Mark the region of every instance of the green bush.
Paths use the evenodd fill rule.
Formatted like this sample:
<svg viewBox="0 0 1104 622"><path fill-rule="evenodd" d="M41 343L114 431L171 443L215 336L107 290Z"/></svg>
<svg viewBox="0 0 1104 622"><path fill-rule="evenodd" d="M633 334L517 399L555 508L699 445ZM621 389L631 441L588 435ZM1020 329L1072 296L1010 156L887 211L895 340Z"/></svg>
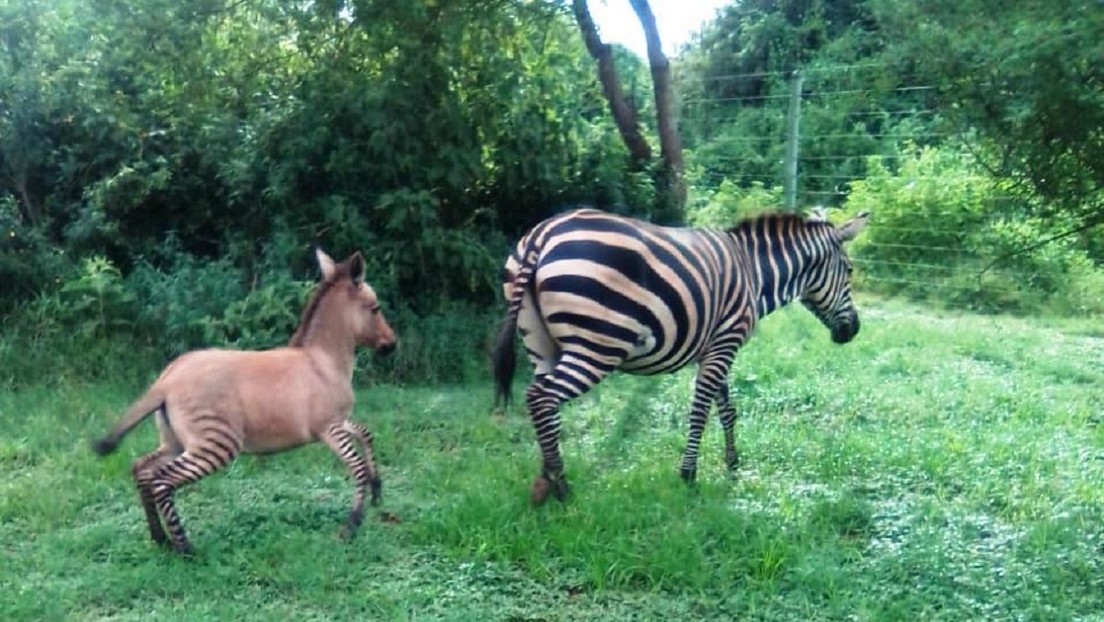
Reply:
<svg viewBox="0 0 1104 622"><path fill-rule="evenodd" d="M756 182L747 187L741 187L726 179L715 190L701 189L696 193L702 196L690 202L687 208L687 221L689 225L719 228L729 228L741 219L772 211L777 211L783 204L780 188L766 188L763 184Z"/></svg>
<svg viewBox="0 0 1104 622"><path fill-rule="evenodd" d="M1104 290L1099 289L1100 272L1077 237L1058 238L1040 245L1057 231L1072 229L1075 223L1046 221L1028 214L1029 205L1007 185L990 176L973 157L949 150L928 147L900 157L898 169L891 170L875 157L868 165L870 176L853 183L845 209L850 212L870 211L873 216L871 227L850 246L859 266L858 276L864 289L931 300L980 311L1041 311L1095 313L1104 311Z"/></svg>

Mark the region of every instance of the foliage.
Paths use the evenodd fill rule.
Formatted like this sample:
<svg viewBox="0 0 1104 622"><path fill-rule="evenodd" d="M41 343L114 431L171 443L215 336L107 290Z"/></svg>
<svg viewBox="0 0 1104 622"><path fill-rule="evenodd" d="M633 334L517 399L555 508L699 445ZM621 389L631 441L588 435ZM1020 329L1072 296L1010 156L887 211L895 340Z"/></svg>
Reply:
<svg viewBox="0 0 1104 622"><path fill-rule="evenodd" d="M1067 229L1077 222L1071 217L1046 220L1032 215L1034 206L1022 204L1017 196L1009 191L1009 184L994 177L974 158L952 149L925 148L906 150L892 172L876 157L869 163L870 176L852 184L846 208L850 212L868 211L874 214L874 224L852 245L852 252L861 262L860 276L865 285L884 292L900 292L975 309L1036 311L1042 309L1066 313L1101 313L1102 273L1075 237L1060 237L1048 241L1055 230Z"/></svg>
<svg viewBox="0 0 1104 622"><path fill-rule="evenodd" d="M59 322L75 325L86 338L104 337L116 330L124 330L130 326L131 307L136 297L125 286L120 272L108 259L101 257L93 257L84 259L79 273L76 277L65 282L59 290Z"/></svg>
<svg viewBox="0 0 1104 622"><path fill-rule="evenodd" d="M459 299L487 304L498 290L486 276L505 248L505 240L565 203L588 202L648 211L656 202L649 171L630 172L571 17L555 3L499 0L445 4L426 0L391 6L344 2L300 5L275 2L140 2L84 3L71 0L36 0L3 9L0 63L0 194L4 227L27 245L36 240L77 257L105 256L127 276L172 236L181 251L205 260L230 260L235 270L257 275L266 246L279 241L302 249L316 242L345 251L370 246L376 270L408 304L425 314ZM19 282L0 295L10 305L45 289L4 249L0 278Z"/></svg>
<svg viewBox="0 0 1104 622"><path fill-rule="evenodd" d="M687 219L689 225L716 228L730 228L740 220L768 212L777 211L782 203L781 189L777 188L768 189L761 184L755 183L745 189L728 180L724 180L715 191L704 190L699 200L689 206Z"/></svg>
<svg viewBox="0 0 1104 622"><path fill-rule="evenodd" d="M380 386L358 392L354 417L372 430L384 485L383 506L369 514L360 538L344 544L335 537L351 502L352 486L339 461L318 445L271 457L246 457L178 498L199 555L182 561L151 544L132 484L130 462L155 445L154 425L145 421L109 459L97 460L87 448L141 389L139 382L54 383L51 378L0 397L0 538L8 555L0 568L0 615L9 620L87 618L193 620L284 618L619 620L623 619L896 620L1090 619L1104 607L1099 547L1104 535L1100 417L1100 324L960 315L861 300L863 331L847 346L834 345L816 319L798 306L769 317L738 356L732 386L741 416L736 430L743 467L734 479L724 471L720 427L711 424L704 438L698 489L688 492L677 475L692 388L692 373L644 378L616 375L563 410L566 467L576 489L571 502L530 508L527 488L540 466L531 424L516 408L503 420L489 416L492 397L488 383L408 388Z"/></svg>
<svg viewBox="0 0 1104 622"><path fill-rule="evenodd" d="M1104 55L1104 40L1099 36L1104 24L1099 7L1087 2L1050 3L1044 0L1023 0L1011 4L989 0L942 1L922 4L875 0L872 5L901 69L937 88L931 103L945 113L952 129L978 129L986 163L1001 177L1018 182L1024 193L1044 199L1034 204L1034 212L1046 217L1061 213L1079 222L1104 223L1104 69L1099 61Z"/></svg>

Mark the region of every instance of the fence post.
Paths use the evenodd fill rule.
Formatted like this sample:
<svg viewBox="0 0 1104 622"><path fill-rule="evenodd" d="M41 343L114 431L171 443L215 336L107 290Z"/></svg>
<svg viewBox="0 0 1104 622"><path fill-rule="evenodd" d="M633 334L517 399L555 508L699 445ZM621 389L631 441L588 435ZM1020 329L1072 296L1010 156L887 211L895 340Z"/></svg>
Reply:
<svg viewBox="0 0 1104 622"><path fill-rule="evenodd" d="M803 76L799 70L795 70L792 75L789 108L787 120L787 135L784 159L784 173L783 180L785 209L792 211L797 210L797 180L800 106L802 91Z"/></svg>

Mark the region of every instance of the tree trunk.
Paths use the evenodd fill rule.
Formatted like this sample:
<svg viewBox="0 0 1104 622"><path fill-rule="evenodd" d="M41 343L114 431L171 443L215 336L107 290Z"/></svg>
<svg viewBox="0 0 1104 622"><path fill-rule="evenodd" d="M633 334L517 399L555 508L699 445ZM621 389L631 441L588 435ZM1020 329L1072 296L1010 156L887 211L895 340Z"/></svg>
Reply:
<svg viewBox="0 0 1104 622"><path fill-rule="evenodd" d="M654 15L647 0L629 0L639 19L644 30L653 84L661 152L667 184L667 207L670 212L664 220L681 221L687 199L687 190L684 178L684 164L680 137L677 127L671 81L670 62L663 52Z"/></svg>
<svg viewBox="0 0 1104 622"><path fill-rule="evenodd" d="M643 166L651 157L651 149L642 133L635 109L629 103L621 87L614 63L611 47L607 44L603 43L589 12L586 0L572 0L573 11L589 53L597 61L599 78L613 117L624 142L629 150L633 164L638 167Z"/></svg>

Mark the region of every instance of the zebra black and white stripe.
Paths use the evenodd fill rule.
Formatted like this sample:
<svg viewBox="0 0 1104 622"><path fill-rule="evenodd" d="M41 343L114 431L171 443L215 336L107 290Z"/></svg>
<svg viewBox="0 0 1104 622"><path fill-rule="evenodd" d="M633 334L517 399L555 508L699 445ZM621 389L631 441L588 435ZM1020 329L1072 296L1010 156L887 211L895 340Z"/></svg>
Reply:
<svg viewBox="0 0 1104 622"><path fill-rule="evenodd" d="M748 338L758 319L797 298L829 328L834 342L848 343L859 330L859 319L851 298L851 264L842 247L859 233L867 221L865 213L838 228L825 221L788 214L772 214L744 220L728 231L664 227L592 209L565 212L539 223L521 238L505 265L504 292L508 304L507 317L493 355L498 398L507 401L515 366L515 336L519 331L536 376L526 392L526 402L542 453L543 469L533 488L533 502L542 503L549 488L561 501L568 492L559 449L559 406L587 391L616 369L636 374L670 373L696 361L699 365L681 474L688 481L695 480L698 449L710 407L716 402L725 434L726 462L731 469L739 463L734 441L735 411L729 399L727 377L736 352Z"/></svg>

